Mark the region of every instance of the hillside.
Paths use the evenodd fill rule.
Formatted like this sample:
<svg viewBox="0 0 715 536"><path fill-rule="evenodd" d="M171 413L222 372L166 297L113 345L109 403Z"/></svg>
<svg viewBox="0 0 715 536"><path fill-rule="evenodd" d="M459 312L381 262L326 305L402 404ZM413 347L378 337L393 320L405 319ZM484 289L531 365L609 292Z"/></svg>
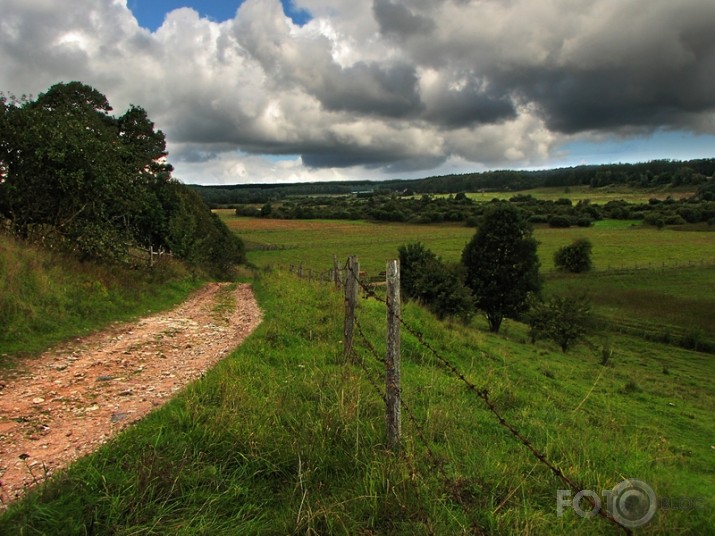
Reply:
<svg viewBox="0 0 715 536"><path fill-rule="evenodd" d="M487 389L494 408L558 468L587 489L610 490L626 477L640 478L655 490L659 498L698 498L694 509L662 508L648 525L648 534L705 534L713 525L715 479L712 470L713 361L709 356L675 348L663 352L659 346L623 336L611 338L612 366L600 366L601 355L584 347L567 356L547 344L528 345L524 328L510 323L507 338L439 321L412 303L403 308L403 319L432 349L405 331L403 335L403 398L406 403L402 454L394 455L385 450L384 403L378 393L382 366L371 351L384 352L384 306L376 300L363 300L358 310L360 329L371 343L357 340L358 362L345 363L341 346L343 298L328 285L308 282L285 272L268 271L256 278L255 288L265 315L263 323L242 347L174 400L0 517L0 531L13 534L21 528L42 533L78 533L90 526L95 533L130 534L138 532L236 534L387 534L548 533L615 534L621 532L603 518L581 519L570 508L558 517L556 499L564 484L507 430L465 384L443 368L437 355L447 358L473 384Z"/></svg>

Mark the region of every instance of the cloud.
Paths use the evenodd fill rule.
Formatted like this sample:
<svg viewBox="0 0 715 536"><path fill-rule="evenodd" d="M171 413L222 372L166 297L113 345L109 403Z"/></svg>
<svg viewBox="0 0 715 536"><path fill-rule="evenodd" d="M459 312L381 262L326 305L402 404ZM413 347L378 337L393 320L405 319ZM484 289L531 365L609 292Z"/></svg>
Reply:
<svg viewBox="0 0 715 536"><path fill-rule="evenodd" d="M435 25L434 21L426 17L421 16L412 12L408 7L403 4L394 3L390 0L375 0L373 4L374 13L382 33L387 34L393 34L399 37L407 36L415 34L429 34L434 29Z"/></svg>
<svg viewBox="0 0 715 536"><path fill-rule="evenodd" d="M715 15L713 0L478 0L373 0L294 0L295 8L309 12L313 18L301 26L292 23L278 0L246 0L231 20L216 23L187 8L173 10L154 34L139 26L124 0L75 0L67 4L43 0L5 0L0 25L0 89L16 93L39 93L58 81L82 80L106 94L119 114L131 103L142 106L167 136L177 175L197 177L201 168L211 180L226 181L231 172L240 180L307 176L338 177L416 173L450 165L512 167L541 165L558 153L560 144L579 138L676 130L715 134L715 36L710 27ZM290 155L288 168L260 155Z"/></svg>

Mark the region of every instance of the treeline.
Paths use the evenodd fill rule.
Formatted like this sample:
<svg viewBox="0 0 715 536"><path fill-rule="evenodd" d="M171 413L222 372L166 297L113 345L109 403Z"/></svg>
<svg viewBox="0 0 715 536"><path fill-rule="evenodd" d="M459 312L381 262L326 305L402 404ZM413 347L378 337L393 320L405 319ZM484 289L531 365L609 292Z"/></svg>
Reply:
<svg viewBox="0 0 715 536"><path fill-rule="evenodd" d="M271 201L280 201L294 196L339 195L374 192L379 193L436 194L456 194L462 192L497 191L520 191L541 187L557 187L586 186L596 188L611 185L623 185L638 188L649 188L667 186L686 186L708 190L715 197L715 185L712 180L715 173L715 159L701 159L688 161L666 160L657 160L644 163L596 165L533 171L518 171L502 170L456 175L440 176L414 180L327 182L292 184L266 184L215 186L205 186L191 185L208 204L213 207L241 204L261 204Z"/></svg>
<svg viewBox="0 0 715 536"><path fill-rule="evenodd" d="M236 210L237 216L263 217L283 219L319 219L370 220L417 223L461 222L469 226L477 226L485 211L493 204L474 201L463 193L442 197L434 197L427 194L415 197L406 197L391 193L379 193L366 196L330 196L297 198L278 203L268 202L262 206L240 205ZM690 199L676 200L669 198L664 201L653 199L648 203L635 204L624 201L611 201L603 205L593 204L586 200L573 203L568 197L554 201L539 200L530 195L518 194L508 200L519 207L531 224L548 224L553 227L590 226L595 221L603 219L641 220L648 224L659 226L706 222L715 225L715 201L696 196Z"/></svg>
<svg viewBox="0 0 715 536"><path fill-rule="evenodd" d="M0 227L18 237L56 249L68 250L82 259L129 262L131 253L137 249L170 251L177 257L216 276L227 276L234 265L245 260L243 244L208 208L196 192L172 178L172 166L165 161L167 155L164 134L156 130L143 108L132 106L119 118L108 114L112 110L105 96L93 88L79 82L55 84L37 99L0 95Z"/></svg>

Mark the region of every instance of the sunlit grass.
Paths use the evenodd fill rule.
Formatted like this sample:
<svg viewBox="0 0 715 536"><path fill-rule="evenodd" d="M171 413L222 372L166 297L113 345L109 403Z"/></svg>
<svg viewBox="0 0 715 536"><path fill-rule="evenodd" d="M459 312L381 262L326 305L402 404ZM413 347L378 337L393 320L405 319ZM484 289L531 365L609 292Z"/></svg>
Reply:
<svg viewBox="0 0 715 536"><path fill-rule="evenodd" d="M325 220L281 220L234 217L229 210L219 211L226 224L247 243L249 261L259 266L302 264L316 270L329 270L334 253L342 263L350 255L358 255L362 267L373 273L384 271L385 261L396 257L398 248L404 244L419 240L447 261L458 262L464 247L474 234L475 229L455 224L426 225ZM661 268L665 266L696 264L715 264L715 232L684 232L668 228L661 230L632 221L604 220L589 228L555 229L540 225L534 232L539 244L538 253L543 271L553 271L553 256L557 249L579 238L588 238L593 244L593 263L596 271L626 268Z"/></svg>
<svg viewBox="0 0 715 536"><path fill-rule="evenodd" d="M565 486L504 429L463 384L440 368L430 350L403 332L403 393L429 445L429 453L410 420L403 416L403 457L385 451L384 404L361 368L342 360L342 297L327 285L312 284L285 273L262 274L254 285L265 314L263 324L238 350L171 402L0 518L1 533L83 533L88 527L100 534L435 534L468 534L471 527L498 534L609 534L617 532L600 518L584 520L568 510L562 518L556 516L556 493ZM408 303L403 310L406 321L479 386L487 386L495 405L546 456L589 490L610 489L626 477L641 479L653 487L659 497L702 497L701 508L693 511L661 510L647 528L649 534L703 534L715 524L711 415L715 412L714 361L708 356L614 335L607 341L613 351L611 366L600 366L599 348L577 347L568 355L547 344L528 345L525 326L508 321L501 337L457 323L440 323L424 310ZM384 352L385 307L373 300L362 300L358 313L361 325L380 354ZM359 340L356 347L380 383L382 365Z"/></svg>
<svg viewBox="0 0 715 536"><path fill-rule="evenodd" d="M183 267L169 259L164 259L151 273L126 267L104 265L90 262L82 263L71 257L27 245L0 234L0 367L15 363L18 357L30 355L45 349L52 344L103 326L113 321L126 319L166 308L184 299L201 281L192 279Z"/></svg>

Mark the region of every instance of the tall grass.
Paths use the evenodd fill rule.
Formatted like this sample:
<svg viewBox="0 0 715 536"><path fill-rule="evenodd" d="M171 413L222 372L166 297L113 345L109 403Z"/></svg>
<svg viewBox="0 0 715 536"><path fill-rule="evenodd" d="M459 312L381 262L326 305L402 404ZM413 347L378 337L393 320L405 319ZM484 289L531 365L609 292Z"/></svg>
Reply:
<svg viewBox="0 0 715 536"><path fill-rule="evenodd" d="M429 452L405 416L402 455L390 454L385 448L384 404L361 368L342 359L342 297L326 286L300 281L285 272L263 273L253 284L264 311L264 322L238 350L182 393L177 398L12 508L0 520L0 534L382 534L396 535L493 533L498 534L616 534L612 527L598 518L585 521L568 510L563 517L556 516L556 494L564 486L509 434L466 388L440 368L429 350L403 332L403 396L412 409L429 445ZM569 356L548 345L527 345L526 327L509 321L504 338L456 323L439 322L423 309L407 303L403 312L407 322L478 385L487 387L498 408L546 455L590 490L610 489L625 477L638 478L652 486L659 497L703 498L696 511L661 510L648 526L648 534L704 534L715 525L715 476L712 471L712 415L715 410L714 363L708 356L612 335L610 367L600 366L601 354L580 346ZM362 329L381 355L384 350L385 308L375 300L363 300L358 312ZM359 340L356 347L380 382L381 364Z"/></svg>
<svg viewBox="0 0 715 536"><path fill-rule="evenodd" d="M0 367L7 365L15 358L36 353L61 340L88 332L111 322L165 308L183 299L200 281L192 279L182 266L170 260L163 260L152 272L86 262L82 263L71 257L22 243L0 233Z"/></svg>

